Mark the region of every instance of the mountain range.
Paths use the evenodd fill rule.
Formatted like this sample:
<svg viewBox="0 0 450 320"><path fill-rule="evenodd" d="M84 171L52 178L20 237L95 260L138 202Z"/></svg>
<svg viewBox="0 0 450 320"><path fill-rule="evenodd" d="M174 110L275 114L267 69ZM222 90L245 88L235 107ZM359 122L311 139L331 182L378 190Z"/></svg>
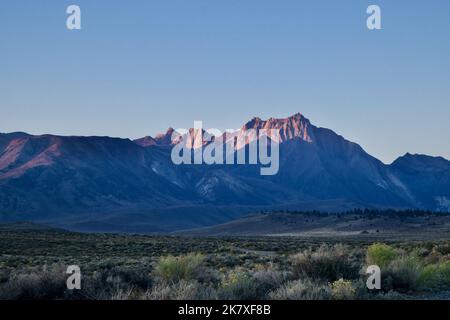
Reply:
<svg viewBox="0 0 450 320"><path fill-rule="evenodd" d="M316 127L300 113L287 118L263 120L255 117L243 125L237 136L249 129L277 129L280 136L280 161L278 174L271 176L261 176L258 165L174 165L170 156L174 141L170 140L174 129L169 128L166 133L134 140L117 138L44 135L32 135L20 132L0 134L0 221L33 221L80 231L131 232L138 233L164 232L208 226L227 222L250 213L271 210L312 210L336 212L360 208L392 208L396 209L415 208L436 211L450 211L450 162L442 157L407 154L387 165L366 152L357 144L348 140L329 129ZM248 147L246 143L236 146L236 150Z"/></svg>

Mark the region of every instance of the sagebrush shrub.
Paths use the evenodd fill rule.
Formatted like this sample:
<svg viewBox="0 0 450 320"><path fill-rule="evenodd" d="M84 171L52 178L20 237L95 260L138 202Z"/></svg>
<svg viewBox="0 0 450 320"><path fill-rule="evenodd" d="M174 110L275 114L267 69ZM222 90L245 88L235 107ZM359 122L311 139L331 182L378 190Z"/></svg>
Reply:
<svg viewBox="0 0 450 320"><path fill-rule="evenodd" d="M446 261L442 263L433 264L425 266L422 271L419 280L419 286L421 290L425 290L429 291L434 290L448 290L450 287L450 261Z"/></svg>
<svg viewBox="0 0 450 320"><path fill-rule="evenodd" d="M118 288L116 291L115 290L112 294L109 299L112 300L132 300L135 298L134 291L134 287L130 287L127 289Z"/></svg>
<svg viewBox="0 0 450 320"><path fill-rule="evenodd" d="M258 292L258 283L248 274L244 272L240 271L231 271L228 275L223 281L219 289L219 297L223 299L232 300L255 300L260 298Z"/></svg>
<svg viewBox="0 0 450 320"><path fill-rule="evenodd" d="M441 275L439 271L439 266L434 264L430 265L428 265L424 267L419 278L419 286L421 290L429 291L430 290L440 289L443 285L441 279Z"/></svg>
<svg viewBox="0 0 450 320"><path fill-rule="evenodd" d="M413 256L403 256L391 262L386 268L382 269L383 289L394 290L400 292L405 292L414 291L420 288L420 279L423 269L423 264L417 257Z"/></svg>
<svg viewBox="0 0 450 320"><path fill-rule="evenodd" d="M261 299L267 299L269 292L281 286L285 279L286 279L286 275L278 271L271 268L266 268L268 269L263 269L255 271L251 274L251 276L256 285L257 289L257 296Z"/></svg>
<svg viewBox="0 0 450 320"><path fill-rule="evenodd" d="M202 285L196 281L191 281L181 280L178 282L170 284L160 283L158 284L150 290L149 290L143 295L142 299L147 300L213 300L217 299L217 293L213 288Z"/></svg>
<svg viewBox="0 0 450 320"><path fill-rule="evenodd" d="M356 293L357 291L351 280L345 280L341 278L340 280L334 281L331 285L331 290L333 299L340 300L352 300L356 298Z"/></svg>
<svg viewBox="0 0 450 320"><path fill-rule="evenodd" d="M36 270L30 270L26 273L16 274L12 274L10 279L0 287L0 299L23 300L38 300L59 299L63 299L66 289L66 276L65 269L57 265L50 268L44 267L44 270L40 271Z"/></svg>
<svg viewBox="0 0 450 320"><path fill-rule="evenodd" d="M309 279L302 279L300 280L290 281L281 287L273 291L269 295L270 299L277 300L327 300L331 298L330 288L325 284L312 281Z"/></svg>
<svg viewBox="0 0 450 320"><path fill-rule="evenodd" d="M323 245L316 250L317 251L307 250L292 257L292 268L293 276L297 279L307 277L314 279L328 281L334 281L341 278L353 279L358 276L359 265L352 262L349 254L347 248L341 245L337 245L330 247Z"/></svg>
<svg viewBox="0 0 450 320"><path fill-rule="evenodd" d="M200 274L201 267L204 261L204 255L190 253L182 256L171 256L161 257L157 262L154 269L153 273L155 277L165 282L177 282L181 280L195 280Z"/></svg>
<svg viewBox="0 0 450 320"><path fill-rule="evenodd" d="M446 243L447 244L441 244L435 247L437 248L435 248L440 254L445 255L449 255L450 253L450 244Z"/></svg>
<svg viewBox="0 0 450 320"><path fill-rule="evenodd" d="M446 261L439 265L439 271L441 275L443 285L447 288L450 288L450 260L448 261Z"/></svg>

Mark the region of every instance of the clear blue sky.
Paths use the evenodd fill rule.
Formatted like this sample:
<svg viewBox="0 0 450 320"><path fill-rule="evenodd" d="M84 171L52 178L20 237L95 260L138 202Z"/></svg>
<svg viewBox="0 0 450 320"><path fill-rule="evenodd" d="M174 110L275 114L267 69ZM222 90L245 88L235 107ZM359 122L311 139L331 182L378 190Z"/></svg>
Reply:
<svg viewBox="0 0 450 320"><path fill-rule="evenodd" d="M388 163L405 152L450 156L450 0L415 1L311 0L177 0L107 1L61 0L47 1L1 0L0 5L0 132L23 131L35 134L48 133L68 135L105 135L135 138L163 131L170 125L176 128L193 126L193 120L203 120L206 127L237 128L253 116L268 117L285 117L300 111L318 126L327 127L360 144L371 154ZM82 9L82 31L66 30L66 6L77 3ZM369 31L366 27L366 9L369 4L378 4L382 10L382 31Z"/></svg>

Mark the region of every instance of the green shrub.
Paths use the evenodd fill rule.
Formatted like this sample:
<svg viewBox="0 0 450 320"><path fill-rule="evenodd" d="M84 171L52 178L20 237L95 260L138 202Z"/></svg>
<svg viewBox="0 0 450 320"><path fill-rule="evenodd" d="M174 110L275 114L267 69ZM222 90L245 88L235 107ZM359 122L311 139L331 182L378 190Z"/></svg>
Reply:
<svg viewBox="0 0 450 320"><path fill-rule="evenodd" d="M331 298L330 288L326 285L322 283L314 282L308 279L300 280L291 281L287 283L283 286L270 293L269 297L274 300L327 300Z"/></svg>
<svg viewBox="0 0 450 320"><path fill-rule="evenodd" d="M223 282L220 287L219 294L220 299L234 300L252 300L259 299L258 289L258 285L250 275L241 271L232 271L228 276Z"/></svg>
<svg viewBox="0 0 450 320"><path fill-rule="evenodd" d="M195 254L191 253L186 255L176 257L172 256L161 257L157 262L154 269L153 273L155 277L165 282L177 282L181 280L193 280L200 275L200 271L204 260L204 256L200 254Z"/></svg>
<svg viewBox="0 0 450 320"><path fill-rule="evenodd" d="M430 265L425 266L423 269L419 279L419 285L421 289L429 291L434 290L445 290L450 288L450 260L442 263Z"/></svg>
<svg viewBox="0 0 450 320"><path fill-rule="evenodd" d="M388 245L379 243L375 243L368 247L366 255L366 263L369 265L378 265L381 269L385 268L388 264L394 260L397 254L394 248Z"/></svg>
<svg viewBox="0 0 450 320"><path fill-rule="evenodd" d="M322 245L316 251L306 250L302 253L296 255L292 257L293 275L296 279L307 277L318 280L330 281L334 281L341 278L348 278L352 279L357 277L360 266L352 262L346 248L341 245L337 245L330 247Z"/></svg>
<svg viewBox="0 0 450 320"><path fill-rule="evenodd" d="M352 300L356 298L356 289L353 284L351 280L345 280L341 278L331 284L331 290L333 299L340 300Z"/></svg>
<svg viewBox="0 0 450 320"><path fill-rule="evenodd" d="M446 287L450 287L450 261L446 261L440 265L439 269L442 276L442 280Z"/></svg>
<svg viewBox="0 0 450 320"><path fill-rule="evenodd" d="M421 290L425 290L428 291L438 289L442 287L441 276L438 265L428 265L423 268L423 269L419 278L419 286Z"/></svg>
<svg viewBox="0 0 450 320"><path fill-rule="evenodd" d="M383 285L382 289L386 291L387 290L394 290L400 292L405 292L414 291L420 288L420 281L421 275L423 271L423 265L420 260L416 257L412 256L403 256L391 262L388 267L382 270Z"/></svg>

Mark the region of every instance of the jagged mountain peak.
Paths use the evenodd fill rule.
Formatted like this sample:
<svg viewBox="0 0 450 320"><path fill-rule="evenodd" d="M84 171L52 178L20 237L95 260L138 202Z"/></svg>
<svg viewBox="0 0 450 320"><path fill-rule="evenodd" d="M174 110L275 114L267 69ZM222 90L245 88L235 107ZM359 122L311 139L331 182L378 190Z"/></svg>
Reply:
<svg viewBox="0 0 450 320"><path fill-rule="evenodd" d="M156 135L155 139L164 139L169 136L170 137L175 130L171 127L169 127L166 131L165 133L160 133Z"/></svg>
<svg viewBox="0 0 450 320"><path fill-rule="evenodd" d="M241 131L226 137L228 138L234 137L238 137L246 131L251 129L258 130L264 129L269 130L273 129L278 130L280 137L280 142L282 142L293 139L298 138L308 142L312 142L312 125L309 120L300 113L297 113L286 118L275 118L271 117L266 120L263 120L259 117L254 117L243 125L240 130ZM155 138L148 136L134 140L135 143L144 147L159 145L160 146L169 146L178 143L177 141L172 141L172 135L175 130L170 126L165 133L160 133L155 136ZM192 141L197 134L194 128L190 128L189 132L191 136ZM202 133L205 140L207 133L203 128ZM202 145L207 142L203 141ZM193 143L189 143L189 145L193 145Z"/></svg>
<svg viewBox="0 0 450 320"><path fill-rule="evenodd" d="M155 145L157 145L157 142L153 137L149 136L145 136L145 137L134 140L135 143L143 147L147 147Z"/></svg>
<svg viewBox="0 0 450 320"><path fill-rule="evenodd" d="M259 117L254 117L243 126L245 128L279 128L285 125L289 125L296 126L303 124L310 124L310 121L300 113L297 113L293 115L285 118L277 118L271 117L266 120L263 120Z"/></svg>
<svg viewBox="0 0 450 320"><path fill-rule="evenodd" d="M145 136L145 137L133 140L135 143L143 147L160 146L168 146L172 144L171 138L172 134L175 130L171 127L169 127L166 131L165 133L158 133L154 138L150 136Z"/></svg>
<svg viewBox="0 0 450 320"><path fill-rule="evenodd" d="M255 117L244 125L241 130L243 131L252 129L259 130L263 129L268 130L274 129L279 131L280 138L280 142L297 138L299 138L305 141L310 142L313 140L312 135L312 125L309 120L300 113L298 113L286 118L274 118L272 117L266 120L262 120L260 117Z"/></svg>

